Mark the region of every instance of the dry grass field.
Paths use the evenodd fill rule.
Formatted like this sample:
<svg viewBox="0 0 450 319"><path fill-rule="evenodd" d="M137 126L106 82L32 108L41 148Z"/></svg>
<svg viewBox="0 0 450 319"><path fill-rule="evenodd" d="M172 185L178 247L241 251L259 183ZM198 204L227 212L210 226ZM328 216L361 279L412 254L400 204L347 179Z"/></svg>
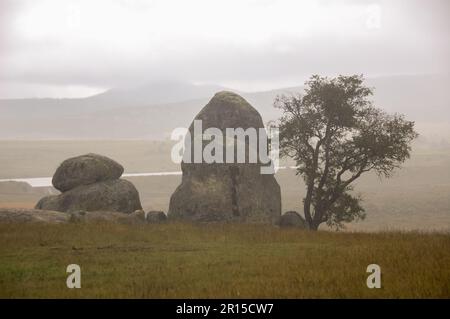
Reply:
<svg viewBox="0 0 450 319"><path fill-rule="evenodd" d="M257 298L450 298L450 150L417 149L404 167L391 180L381 180L370 174L359 180L355 190L363 195L367 216L366 220L348 225L345 232L313 232L269 226L225 224L197 225L171 223L158 225L78 224L54 225L0 224L0 298L83 298L87 297L102 298ZM127 173L175 171L180 167L170 161L171 142L131 141L0 141L0 178L22 178L51 176L60 162L69 157L91 152L107 155L122 163ZM181 176L129 177L137 187L145 210L162 210L167 212L170 196L180 182ZM32 188L22 183L10 184L0 183L0 207L31 207L51 189ZM276 177L281 187L283 211L294 209L300 211L304 186L293 170L280 170ZM66 266L73 263L80 264L82 272L82 289L66 288ZM380 265L382 272L382 289L368 289L366 285L366 267L373 263Z"/></svg>
<svg viewBox="0 0 450 319"><path fill-rule="evenodd" d="M450 298L450 234L436 234L390 232L384 233L351 233L313 232L256 225L216 224L204 225L175 224L147 225L137 226L100 223L96 224L36 225L0 224L0 298L88 298L322 298ZM366 267L373 263L380 265L382 274L382 289L368 289L366 285ZM66 266L74 263L81 266L81 289L67 289L66 284Z"/></svg>

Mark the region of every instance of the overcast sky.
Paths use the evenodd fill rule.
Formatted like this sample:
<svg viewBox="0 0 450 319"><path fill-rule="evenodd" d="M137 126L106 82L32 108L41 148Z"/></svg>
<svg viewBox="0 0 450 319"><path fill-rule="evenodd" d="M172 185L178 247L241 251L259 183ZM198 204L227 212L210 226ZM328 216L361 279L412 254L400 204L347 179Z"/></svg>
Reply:
<svg viewBox="0 0 450 319"><path fill-rule="evenodd" d="M368 76L450 72L450 39L450 1L446 0L321 0L302 1L296 0L178 0L0 0L0 98L37 97L69 97L90 95L112 87L136 86L155 81L183 81L220 84L237 89L251 91L301 84L312 73L332 75L336 74L363 73Z"/></svg>

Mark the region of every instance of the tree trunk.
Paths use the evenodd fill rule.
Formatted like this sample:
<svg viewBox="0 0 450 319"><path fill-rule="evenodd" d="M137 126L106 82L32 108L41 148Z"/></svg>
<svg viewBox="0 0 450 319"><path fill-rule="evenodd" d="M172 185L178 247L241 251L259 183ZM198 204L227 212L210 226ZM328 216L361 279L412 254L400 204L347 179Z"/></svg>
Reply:
<svg viewBox="0 0 450 319"><path fill-rule="evenodd" d="M311 201L312 197L313 185L308 185L307 190L307 192L303 202L304 206L304 213L305 219L309 226L310 225L313 223L313 222L311 214Z"/></svg>
<svg viewBox="0 0 450 319"><path fill-rule="evenodd" d="M318 230L319 227L322 222L323 218L323 214L322 203L321 203L316 204L314 211L315 210L314 216L313 216L311 225L313 230Z"/></svg>

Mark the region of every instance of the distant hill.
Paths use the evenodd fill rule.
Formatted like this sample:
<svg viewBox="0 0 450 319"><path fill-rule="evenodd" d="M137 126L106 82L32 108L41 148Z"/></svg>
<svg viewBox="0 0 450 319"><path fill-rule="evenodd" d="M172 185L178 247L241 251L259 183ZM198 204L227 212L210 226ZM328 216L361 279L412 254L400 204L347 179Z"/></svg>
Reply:
<svg viewBox="0 0 450 319"><path fill-rule="evenodd" d="M216 91L227 90L224 87L216 85L197 85L181 82L162 82L158 83L152 83L131 88L111 89L103 93L88 98L89 102L118 107L129 106L129 105L138 106L173 103L207 97L213 95Z"/></svg>
<svg viewBox="0 0 450 319"><path fill-rule="evenodd" d="M197 85L173 82L163 82L150 84L128 89L112 89L92 97L73 99L32 99L0 100L0 139L54 139L103 138L107 139L124 138L142 138L159 139L168 138L175 127L187 127L197 113L217 91L230 90L240 94L262 113L264 122L275 119L279 116L279 111L273 108L273 101L278 94L298 92L302 92L303 86L260 92L247 93L212 85ZM450 136L450 93L449 89L450 75L412 75L372 78L367 80L367 85L375 88L374 100L376 105L390 112L404 113L408 118L417 121L419 129L430 131L436 136L445 138Z"/></svg>

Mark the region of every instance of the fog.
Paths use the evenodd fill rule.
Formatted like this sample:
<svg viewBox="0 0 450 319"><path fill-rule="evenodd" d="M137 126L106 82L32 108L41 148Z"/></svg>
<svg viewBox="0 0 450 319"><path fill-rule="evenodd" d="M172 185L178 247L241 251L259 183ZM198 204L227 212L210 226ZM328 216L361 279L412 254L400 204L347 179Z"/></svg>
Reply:
<svg viewBox="0 0 450 319"><path fill-rule="evenodd" d="M215 84L244 91L254 91L299 85L313 73L332 75L337 74L362 73L369 76L448 73L450 50L448 32L450 25L450 2L445 0L420 1L397 0L345 1L271 1L241 0L225 1L195 0L191 1L95 0L64 1L54 0L2 0L0 10L0 98L49 97L82 97L98 93L110 88L139 86L160 81L179 81Z"/></svg>

